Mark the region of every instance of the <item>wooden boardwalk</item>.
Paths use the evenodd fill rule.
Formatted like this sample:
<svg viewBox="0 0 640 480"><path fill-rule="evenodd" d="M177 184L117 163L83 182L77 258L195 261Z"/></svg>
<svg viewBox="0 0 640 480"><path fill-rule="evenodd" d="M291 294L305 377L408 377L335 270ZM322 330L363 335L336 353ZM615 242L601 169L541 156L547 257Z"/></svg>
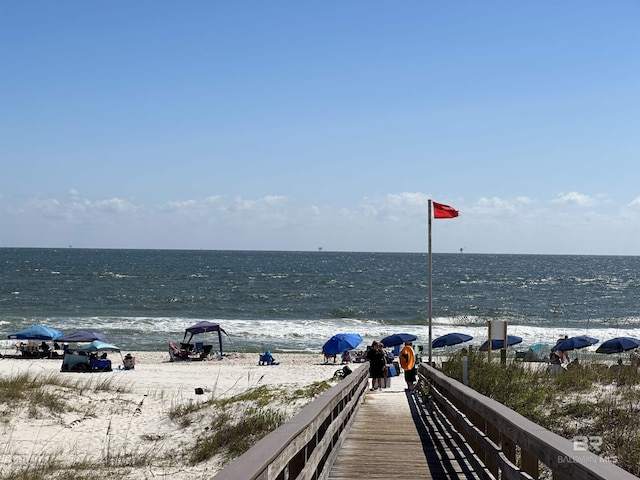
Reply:
<svg viewBox="0 0 640 480"><path fill-rule="evenodd" d="M397 385L378 391L367 393L342 446L328 478L329 480L378 479L400 478L404 480L423 479L479 479L464 456L469 453L458 447L450 432L441 422L428 405L422 404L418 395L405 391L403 377L394 377L391 381Z"/></svg>

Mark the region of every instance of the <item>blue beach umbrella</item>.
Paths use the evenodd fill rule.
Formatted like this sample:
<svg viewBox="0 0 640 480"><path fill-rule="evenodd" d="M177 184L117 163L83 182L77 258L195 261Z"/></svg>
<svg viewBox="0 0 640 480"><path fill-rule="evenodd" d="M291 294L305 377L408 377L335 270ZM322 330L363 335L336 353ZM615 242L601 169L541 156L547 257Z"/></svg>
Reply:
<svg viewBox="0 0 640 480"><path fill-rule="evenodd" d="M603 353L607 354L616 353L621 353L625 351L640 347L640 339L635 338L631 337L618 337L611 339L604 342L596 349L596 353Z"/></svg>
<svg viewBox="0 0 640 480"><path fill-rule="evenodd" d="M570 337L558 343L551 348L551 351L569 351L573 350L587 347L596 344L600 340L584 335L579 336Z"/></svg>
<svg viewBox="0 0 640 480"><path fill-rule="evenodd" d="M393 334L386 337L381 340L381 343L386 347L391 347L395 346L400 345L406 342L412 342L417 340L417 336L413 334L405 333L396 333L398 334Z"/></svg>
<svg viewBox="0 0 640 480"><path fill-rule="evenodd" d="M341 333L333 336L323 345L322 350L325 354L332 355L342 353L346 351L354 349L362 342L362 338L359 334L351 333Z"/></svg>
<svg viewBox="0 0 640 480"><path fill-rule="evenodd" d="M521 337L513 335L507 335L507 346L510 346L521 343L523 339ZM502 349L504 343L502 339L491 339L491 350ZM487 351L488 341L485 341L481 346L479 350L482 351Z"/></svg>
<svg viewBox="0 0 640 480"><path fill-rule="evenodd" d="M15 333L10 334L6 337L9 339L34 340L55 340L63 336L63 332L41 325L37 324Z"/></svg>
<svg viewBox="0 0 640 480"><path fill-rule="evenodd" d="M473 337L469 335L461 333L454 333L456 332L443 335L433 340L432 344L432 348L438 348L447 346L451 346L463 343L469 341L473 339Z"/></svg>

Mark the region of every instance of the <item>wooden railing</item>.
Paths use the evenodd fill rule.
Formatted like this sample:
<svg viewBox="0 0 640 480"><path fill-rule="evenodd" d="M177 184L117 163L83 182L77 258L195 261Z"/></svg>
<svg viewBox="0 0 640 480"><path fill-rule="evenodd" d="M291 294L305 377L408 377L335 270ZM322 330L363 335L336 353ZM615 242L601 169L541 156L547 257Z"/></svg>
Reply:
<svg viewBox="0 0 640 480"><path fill-rule="evenodd" d="M326 478L345 436L340 435L349 429L368 386L368 367L363 366L344 378L336 385L305 407L292 419L257 442L254 446L213 477L214 480L287 480L292 479L307 480L320 480Z"/></svg>
<svg viewBox="0 0 640 480"><path fill-rule="evenodd" d="M471 448L474 453L471 463L476 465L476 474L487 480L531 480L552 475L553 480L639 480L635 476L594 453L574 447L574 443L559 436L528 420L516 412L430 367L423 362L418 369L421 380L429 384L428 392L435 410L441 414ZM368 370L366 366L356 370L303 409L294 418L266 436L216 475L212 480L325 480L336 456L368 387Z"/></svg>
<svg viewBox="0 0 640 480"><path fill-rule="evenodd" d="M418 369L421 379L429 384L429 393L433 402L455 428L462 435L489 472L487 479L491 477L512 480L525 480L538 479L545 470L552 471L553 480L638 480L635 476L603 458L582 448L583 444L569 441L528 420L520 414L460 383L422 362Z"/></svg>

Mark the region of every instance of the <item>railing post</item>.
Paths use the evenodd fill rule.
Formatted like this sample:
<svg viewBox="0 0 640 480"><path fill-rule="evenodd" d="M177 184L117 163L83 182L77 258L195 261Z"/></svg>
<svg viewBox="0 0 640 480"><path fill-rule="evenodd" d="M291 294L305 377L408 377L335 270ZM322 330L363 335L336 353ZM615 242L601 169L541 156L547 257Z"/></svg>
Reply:
<svg viewBox="0 0 640 480"><path fill-rule="evenodd" d="M491 423L486 421L485 426L485 432L490 439L499 446L500 444L501 435L500 430ZM495 478L499 478L499 469L497 461L495 456L491 455L487 455L487 460L485 464Z"/></svg>
<svg viewBox="0 0 640 480"><path fill-rule="evenodd" d="M521 450L521 469L530 475L534 478L539 478L539 466L537 457L533 455L529 452L525 450Z"/></svg>
<svg viewBox="0 0 640 480"><path fill-rule="evenodd" d="M508 459L515 465L516 463L516 446L510 438L503 434L501 434L501 442L502 450Z"/></svg>

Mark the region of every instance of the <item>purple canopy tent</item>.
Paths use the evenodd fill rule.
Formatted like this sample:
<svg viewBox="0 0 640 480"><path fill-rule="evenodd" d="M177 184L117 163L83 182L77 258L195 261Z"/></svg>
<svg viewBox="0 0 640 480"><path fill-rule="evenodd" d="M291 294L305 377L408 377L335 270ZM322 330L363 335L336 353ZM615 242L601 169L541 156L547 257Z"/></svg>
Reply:
<svg viewBox="0 0 640 480"><path fill-rule="evenodd" d="M79 330L70 334L62 336L56 339L56 341L66 343L81 342L85 342L89 343L95 340L106 342L106 336L103 334L87 330Z"/></svg>
<svg viewBox="0 0 640 480"><path fill-rule="evenodd" d="M183 343L190 343L194 335L202 333L211 332L217 332L218 336L220 351L221 356L223 352L222 343L222 332L228 336L227 332L219 326L219 324L207 321L202 321L185 329L185 334L183 339ZM190 334L189 341L186 340L189 333Z"/></svg>

